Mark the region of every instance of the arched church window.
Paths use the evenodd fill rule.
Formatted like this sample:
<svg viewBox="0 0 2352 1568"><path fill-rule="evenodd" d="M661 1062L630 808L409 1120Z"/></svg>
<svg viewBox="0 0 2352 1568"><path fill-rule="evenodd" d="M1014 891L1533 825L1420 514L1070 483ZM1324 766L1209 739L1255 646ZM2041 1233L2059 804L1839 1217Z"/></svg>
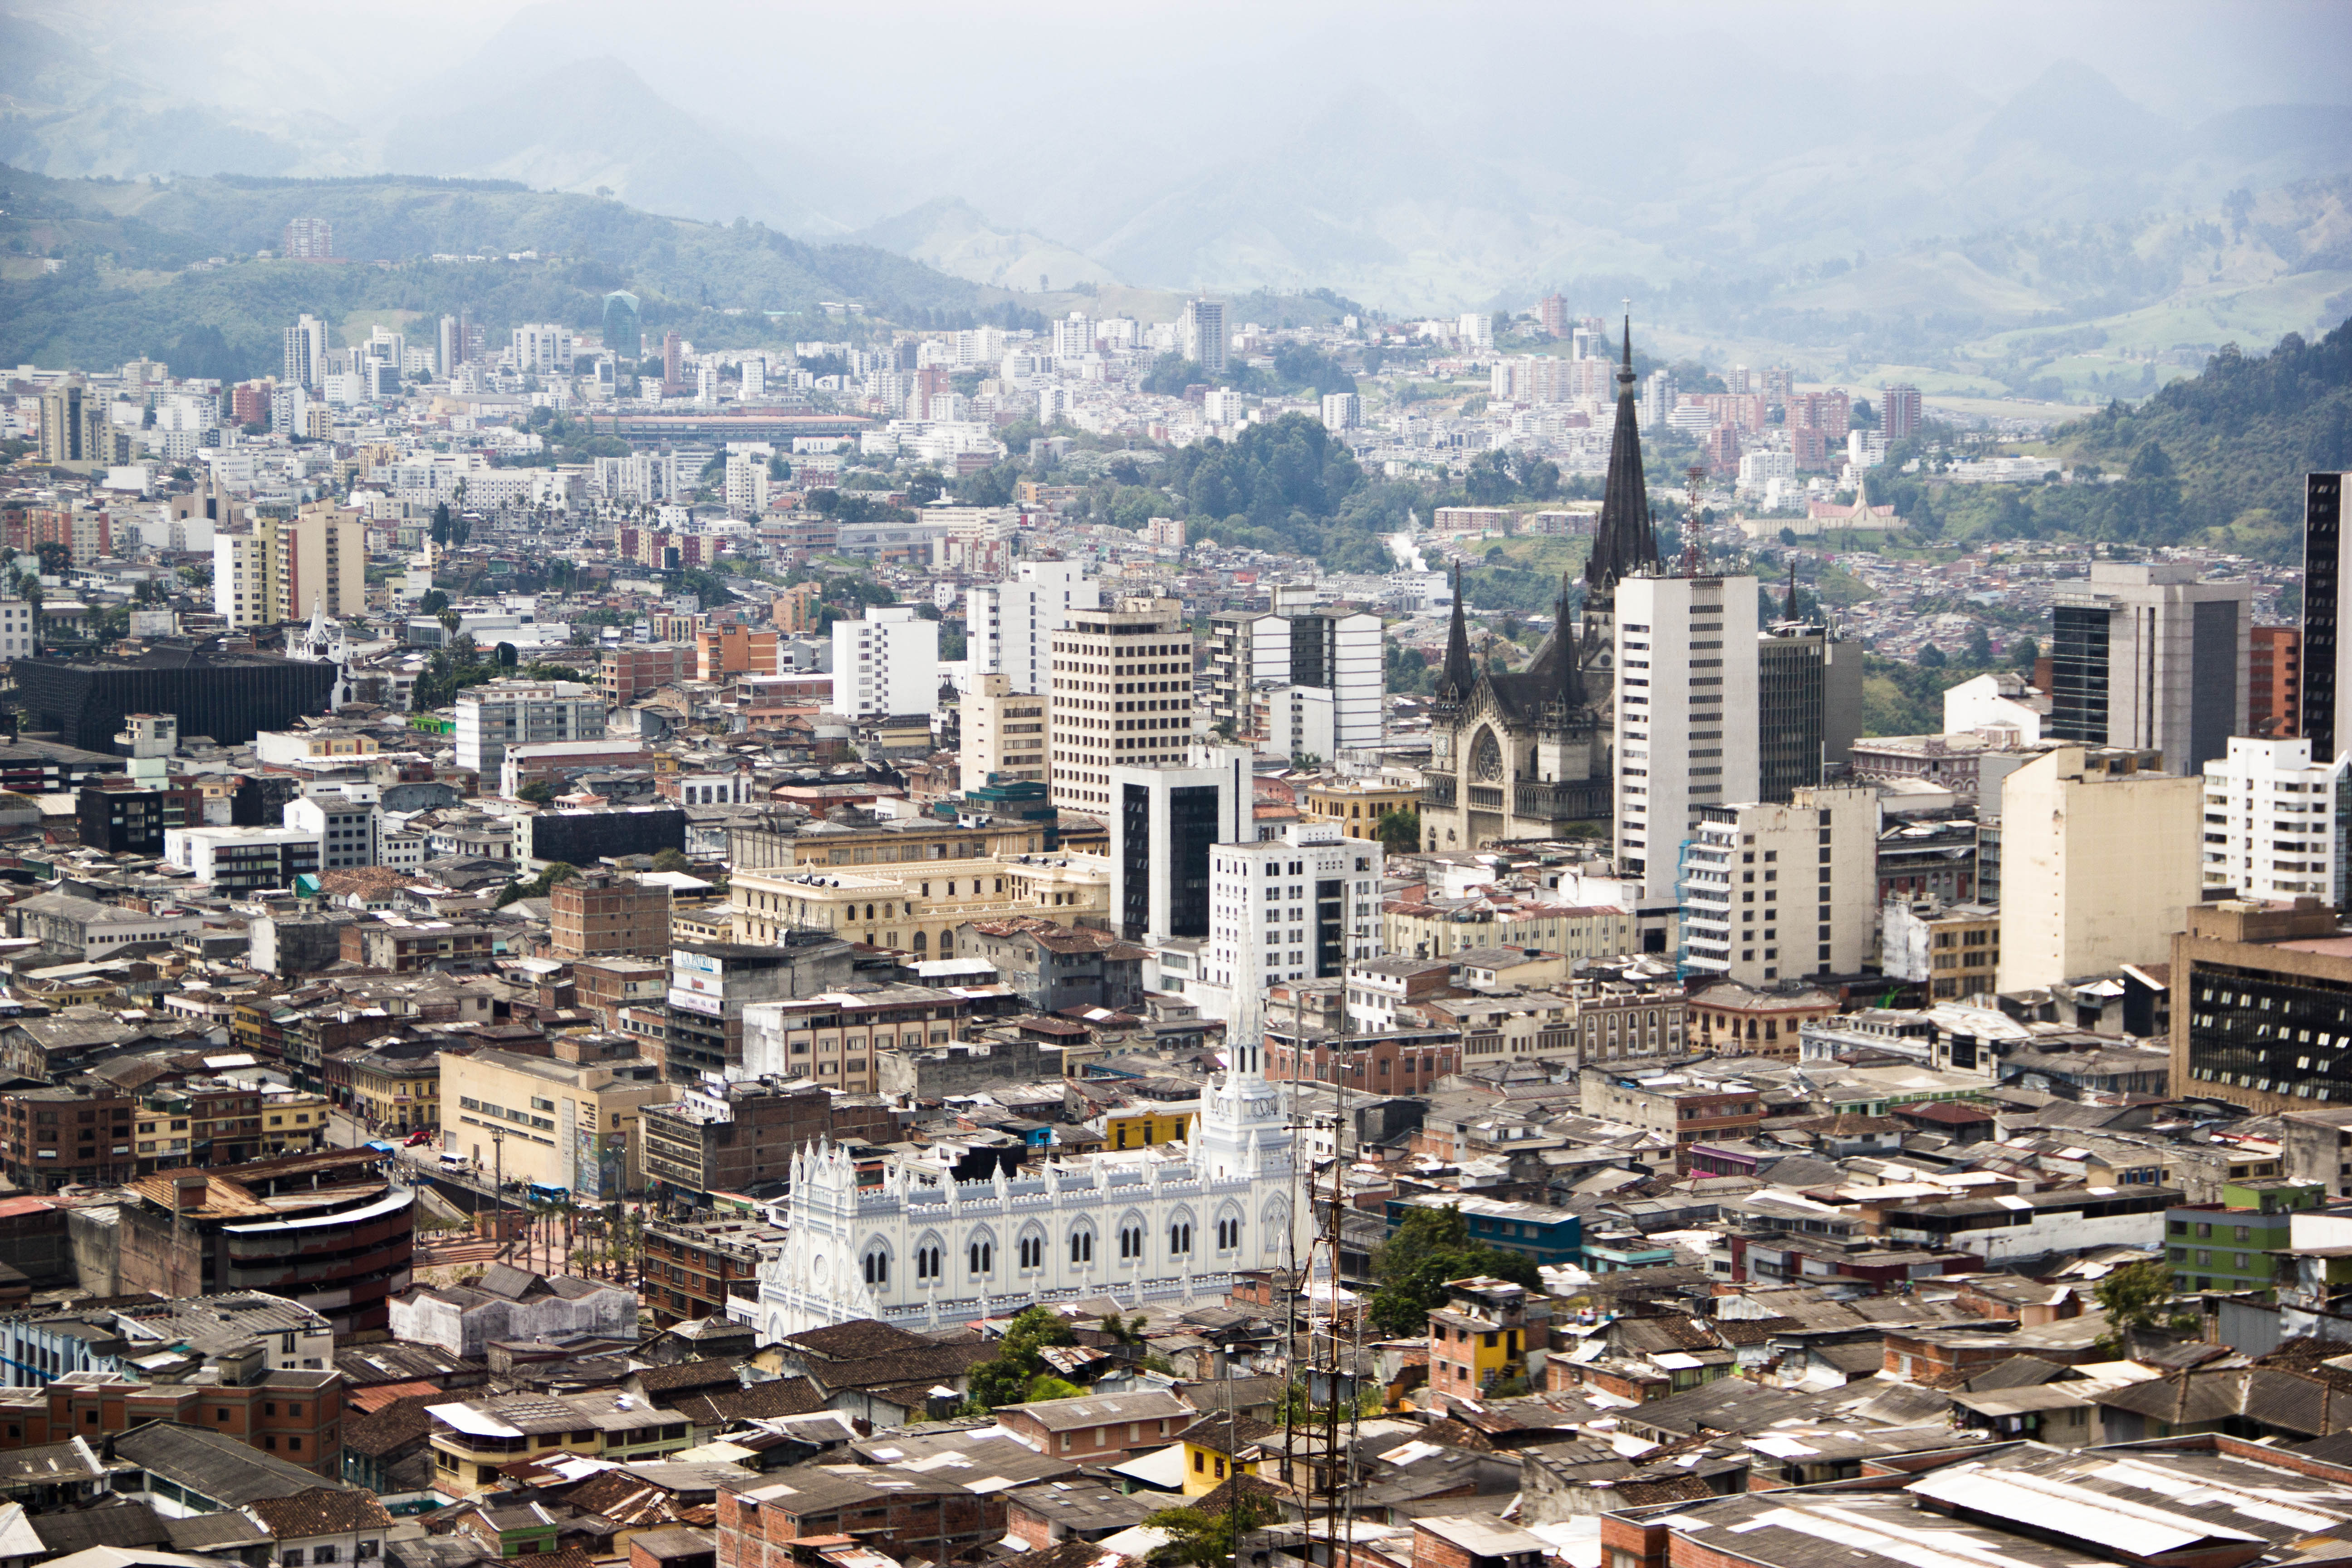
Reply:
<svg viewBox="0 0 2352 1568"><path fill-rule="evenodd" d="M1482 729L1474 746L1472 760L1472 776L1475 781L1489 783L1499 781L1503 775L1503 755L1493 729Z"/></svg>

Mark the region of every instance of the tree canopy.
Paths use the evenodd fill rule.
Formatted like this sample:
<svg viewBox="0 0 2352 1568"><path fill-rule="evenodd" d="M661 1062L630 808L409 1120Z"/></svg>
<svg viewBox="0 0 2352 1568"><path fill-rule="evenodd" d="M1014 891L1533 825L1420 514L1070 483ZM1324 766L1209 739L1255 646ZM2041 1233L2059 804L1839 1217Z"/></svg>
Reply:
<svg viewBox="0 0 2352 1568"><path fill-rule="evenodd" d="M1398 1228L1376 1251L1373 1272L1380 1282L1369 1304L1371 1320L1383 1332L1396 1337L1425 1334L1429 1311L1444 1303L1445 1282L1485 1274L1541 1291L1543 1283L1534 1261L1523 1255L1472 1240L1466 1219L1455 1206L1409 1208Z"/></svg>
<svg viewBox="0 0 2352 1568"><path fill-rule="evenodd" d="M971 1368L966 1409L969 1414L982 1415L998 1406L1024 1402L1030 1397L1030 1386L1046 1369L1041 1352L1045 1346L1073 1343L1075 1338L1066 1319L1044 1306L1033 1306L1019 1313L1008 1326L996 1356Z"/></svg>

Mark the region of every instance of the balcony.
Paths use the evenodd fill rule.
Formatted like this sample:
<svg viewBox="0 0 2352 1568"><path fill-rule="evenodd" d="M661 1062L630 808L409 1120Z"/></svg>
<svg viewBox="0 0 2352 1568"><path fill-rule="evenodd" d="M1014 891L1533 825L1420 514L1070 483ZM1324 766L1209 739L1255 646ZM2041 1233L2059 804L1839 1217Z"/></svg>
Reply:
<svg viewBox="0 0 2352 1568"><path fill-rule="evenodd" d="M1450 807L1456 803L1456 781L1453 775L1431 773L1425 774L1425 786L1422 795L1423 804L1433 806Z"/></svg>
<svg viewBox="0 0 2352 1568"><path fill-rule="evenodd" d="M1520 782L1514 786L1514 812L1519 816L1556 821L1566 820L1604 819L1609 816L1609 783L1605 780L1548 782Z"/></svg>
<svg viewBox="0 0 2352 1568"><path fill-rule="evenodd" d="M1467 804L1473 809L1498 812L1502 811L1504 792L1500 786L1474 784L1467 788Z"/></svg>

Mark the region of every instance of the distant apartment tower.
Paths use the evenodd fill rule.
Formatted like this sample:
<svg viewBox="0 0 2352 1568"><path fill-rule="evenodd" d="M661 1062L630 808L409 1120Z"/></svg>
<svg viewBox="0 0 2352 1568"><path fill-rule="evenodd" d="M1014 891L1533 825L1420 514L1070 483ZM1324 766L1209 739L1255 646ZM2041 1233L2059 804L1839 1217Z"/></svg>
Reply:
<svg viewBox="0 0 2352 1568"><path fill-rule="evenodd" d="M247 533L216 532L214 539L214 609L235 630L304 620L321 607L331 616L352 616L365 610L366 523L361 512L326 501L307 505L292 518L261 518Z"/></svg>
<svg viewBox="0 0 2352 1568"><path fill-rule="evenodd" d="M833 713L852 718L929 714L938 702L938 621L922 618L912 605L869 605L860 620L835 622L833 627Z"/></svg>
<svg viewBox="0 0 2352 1568"><path fill-rule="evenodd" d="M766 362L764 354L751 353L744 356L740 364L740 377L739 398L747 402L765 400L766 395Z"/></svg>
<svg viewBox="0 0 2352 1568"><path fill-rule="evenodd" d="M1491 349L1494 345L1494 330L1492 318L1485 312L1466 312L1458 317L1457 332L1465 347L1475 349Z"/></svg>
<svg viewBox="0 0 2352 1568"><path fill-rule="evenodd" d="M326 259L334 255L332 225L327 220L315 216L299 216L289 220L285 226L282 243L282 256L295 259Z"/></svg>
<svg viewBox="0 0 2352 1568"><path fill-rule="evenodd" d="M1060 807L1099 816L1118 806L1111 772L1116 768L1172 767L1183 762L1192 739L1192 639L1177 597L1122 596L1112 606L1072 613L1068 624L1049 638L1049 681L1052 702L1052 801Z"/></svg>
<svg viewBox="0 0 2352 1568"><path fill-rule="evenodd" d="M1086 577L1081 562L1039 559L1019 562L1013 580L969 589L966 603L968 643L973 675L1002 673L1014 691L1045 692L1050 677L1051 644L1074 612L1097 610L1101 603L1098 585Z"/></svg>
<svg viewBox="0 0 2352 1568"><path fill-rule="evenodd" d="M605 295L600 329L605 352L624 360L635 361L641 353L641 303L637 296L626 290L616 290Z"/></svg>
<svg viewBox="0 0 2352 1568"><path fill-rule="evenodd" d="M1105 772L1105 793L1117 804L1112 809L1094 808L1108 828L1112 881L1112 921L1129 941L1207 938L1212 925L1212 858L1214 846L1244 841L1252 819L1254 788L1248 752L1240 748L1200 747L1172 764L1112 767ZM1055 739L1058 748L1062 718L1056 709Z"/></svg>
<svg viewBox="0 0 2352 1568"><path fill-rule="evenodd" d="M464 331L461 319L455 315L443 315L438 321L436 337L436 371L442 379L447 379L466 358Z"/></svg>
<svg viewBox="0 0 2352 1568"><path fill-rule="evenodd" d="M2302 642L2300 629L2290 626L2255 626L2251 633L2247 731L2256 737L2292 738L2300 733Z"/></svg>
<svg viewBox="0 0 2352 1568"><path fill-rule="evenodd" d="M1356 428L1361 425L1361 405L1360 394L1352 392L1325 394L1321 400L1321 419L1327 428L1334 431Z"/></svg>
<svg viewBox="0 0 2352 1568"><path fill-rule="evenodd" d="M2153 751L2061 746L2009 774L2002 787L1999 963L1996 989L2006 993L2047 986L2079 977L2111 973L2123 965L2163 963L2191 910L2201 901L2204 778L2167 776Z"/></svg>
<svg viewBox="0 0 2352 1568"><path fill-rule="evenodd" d="M2274 902L2314 896L2340 910L2347 900L2346 816L2352 807L2345 784L2352 761L2339 758L2332 764L2315 760L2308 740L2232 737L2225 757L2205 764L2203 889L2207 898L2224 895Z"/></svg>
<svg viewBox="0 0 2352 1568"><path fill-rule="evenodd" d="M1790 801L1698 807L1692 838L1683 852L1682 922L1685 970L1757 987L1805 974L1856 974L1872 953L1877 901L1878 788L1873 784L1799 789Z"/></svg>
<svg viewBox="0 0 2352 1568"><path fill-rule="evenodd" d="M2053 606L2052 653L2052 715L2044 735L2085 745L2160 750L2167 772L2191 776L2226 752L2230 737L2247 732L2252 594L2250 582L2199 584L2192 563L2094 563L2086 589L2057 594Z"/></svg>
<svg viewBox="0 0 2352 1568"><path fill-rule="evenodd" d="M511 352L515 369L521 374L544 375L569 374L574 360L574 343L571 329L557 322L523 323L511 329Z"/></svg>
<svg viewBox="0 0 2352 1568"><path fill-rule="evenodd" d="M1553 294L1543 297L1539 304L1539 314L1542 329L1548 338L1558 339L1569 337L1571 330L1567 303L1563 296Z"/></svg>
<svg viewBox="0 0 2352 1568"><path fill-rule="evenodd" d="M1828 768L1846 762L1860 731L1863 693L1863 653L1860 645L1840 640L1824 623L1791 618L1773 623L1759 639L1757 730L1759 800L1788 804L1799 787L1821 784Z"/></svg>
<svg viewBox="0 0 2352 1568"><path fill-rule="evenodd" d="M991 673L977 676L961 706L961 773L967 790L992 781L1047 783L1050 725L1049 699L1045 694L1016 690L1007 675Z"/></svg>
<svg viewBox="0 0 2352 1568"><path fill-rule="evenodd" d="M2311 740L2314 757L2332 761L2352 742L2352 717L2341 705L2352 692L2352 637L2347 637L2340 620L2347 579L2352 574L2351 544L2342 525L2341 495L2345 475L2340 472L2312 472L2307 475L2302 657L2301 733Z"/></svg>
<svg viewBox="0 0 2352 1568"><path fill-rule="evenodd" d="M663 376L665 391L681 390L685 384L682 340L676 331L665 333L663 341Z"/></svg>
<svg viewBox="0 0 2352 1568"><path fill-rule="evenodd" d="M1187 301L1182 314L1181 337L1183 356L1211 374L1222 374L1227 367L1229 335L1224 302L1200 298Z"/></svg>
<svg viewBox="0 0 2352 1568"><path fill-rule="evenodd" d="M285 329L283 336L283 384L314 389L320 386L328 369L329 343L325 323L306 313L299 316L296 323Z"/></svg>
<svg viewBox="0 0 2352 1568"><path fill-rule="evenodd" d="M1619 865L1628 877L1641 879L1645 904L1675 903L1684 845L1696 809L1756 800L1759 793L1757 715L1759 707L1758 584L1754 576L1635 576L1619 582L1614 603L1616 837Z"/></svg>
<svg viewBox="0 0 2352 1568"><path fill-rule="evenodd" d="M1916 385L1898 384L1882 387L1881 430L1885 439L1890 445L1916 435L1920 428L1922 415L1921 393Z"/></svg>

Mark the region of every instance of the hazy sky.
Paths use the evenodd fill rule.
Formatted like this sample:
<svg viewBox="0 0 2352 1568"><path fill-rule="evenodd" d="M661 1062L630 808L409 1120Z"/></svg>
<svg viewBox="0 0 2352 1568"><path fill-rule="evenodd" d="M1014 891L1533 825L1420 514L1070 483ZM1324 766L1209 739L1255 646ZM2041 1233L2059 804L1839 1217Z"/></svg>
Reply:
<svg viewBox="0 0 2352 1568"><path fill-rule="evenodd" d="M1906 8L1883 0L1811 0L1807 3L1397 3L1388 0L1198 0L1180 5L1096 0L888 0L866 5L579 0L533 5L497 0L12 0L16 7L177 92L298 108L361 125L425 91L436 75L470 61L509 26L518 46L502 64L525 73L577 56L614 53L704 118L821 144L866 137L907 149L954 126L1088 133L1071 118L1111 113L1158 143L1232 138L1328 89L1359 79L1401 96L1428 118L1509 112L1513 91L1591 99L1597 111L1677 114L1694 94L1760 91L1794 114L1844 111L1822 88L1887 74L1941 74L1989 98L2014 92L2056 58L2084 58L2151 109L2179 120L2257 101L2352 102L2352 79L2335 68L2352 45L2352 5L2340 1L1985 0Z"/></svg>

